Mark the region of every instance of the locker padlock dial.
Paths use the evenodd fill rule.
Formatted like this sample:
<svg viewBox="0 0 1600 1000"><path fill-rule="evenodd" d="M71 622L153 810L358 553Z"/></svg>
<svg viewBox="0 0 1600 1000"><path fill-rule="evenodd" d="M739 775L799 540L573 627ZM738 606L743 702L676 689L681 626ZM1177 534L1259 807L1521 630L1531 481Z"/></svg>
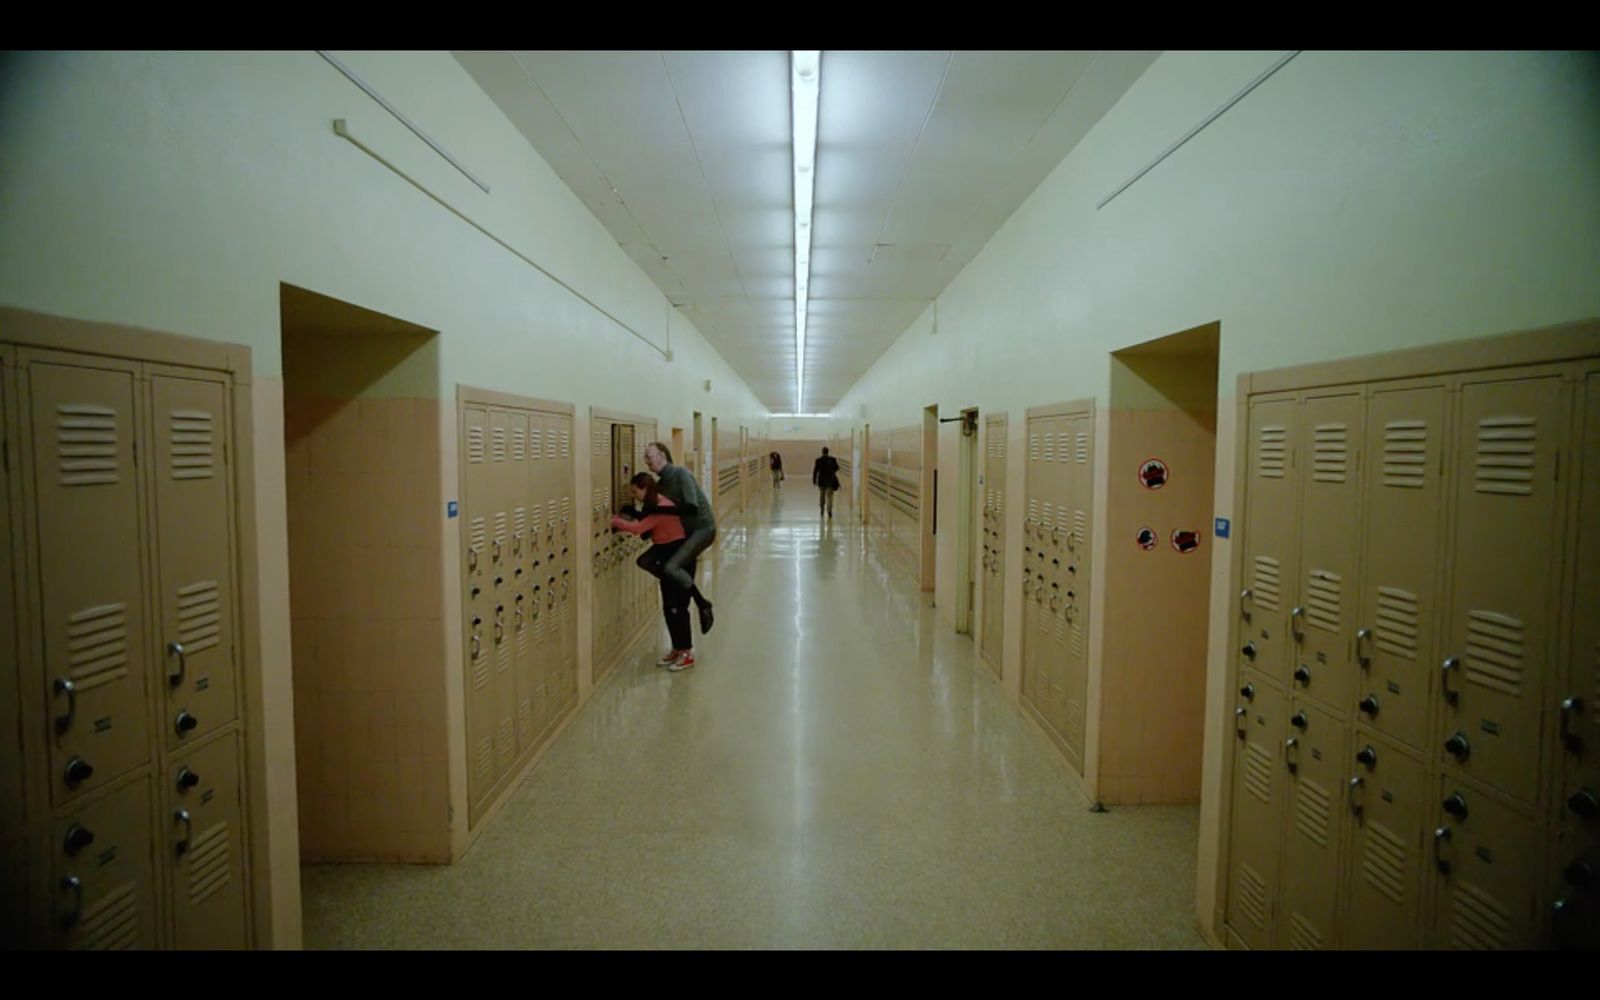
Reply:
<svg viewBox="0 0 1600 1000"><path fill-rule="evenodd" d="M92 777L94 770L93 766L81 758L76 756L70 759L64 770L64 780L69 788L75 788Z"/></svg>
<svg viewBox="0 0 1600 1000"><path fill-rule="evenodd" d="M177 775L176 782L177 787L180 792L186 792L200 783L200 777L188 767L182 767Z"/></svg>
<svg viewBox="0 0 1600 1000"><path fill-rule="evenodd" d="M1291 724L1303 732L1307 730L1308 726L1308 716L1302 711L1296 713L1291 719Z"/></svg>
<svg viewBox="0 0 1600 1000"><path fill-rule="evenodd" d="M1248 700L1253 700L1255 693L1255 689L1253 684L1247 683L1240 690L1241 696Z"/></svg>
<svg viewBox="0 0 1600 1000"><path fill-rule="evenodd" d="M1293 673L1294 680L1302 684L1309 684L1311 677L1309 669L1304 665L1299 665Z"/></svg>
<svg viewBox="0 0 1600 1000"><path fill-rule="evenodd" d="M1359 703L1359 710L1370 717L1375 717L1379 711L1379 704L1375 695L1369 694Z"/></svg>
<svg viewBox="0 0 1600 1000"><path fill-rule="evenodd" d="M1443 810L1460 821L1466 821L1469 812L1468 805L1465 799L1459 792L1455 792L1445 799L1442 805Z"/></svg>
<svg viewBox="0 0 1600 1000"><path fill-rule="evenodd" d="M179 714L175 722L175 729L180 735L184 735L192 731L198 727L199 723L197 718L186 710L182 710Z"/></svg>
<svg viewBox="0 0 1600 1000"><path fill-rule="evenodd" d="M1457 731L1444 743L1444 749L1459 760L1464 762L1470 755L1470 744L1464 732Z"/></svg>
<svg viewBox="0 0 1600 1000"><path fill-rule="evenodd" d="M1360 751L1356 755L1357 762L1363 765L1369 770L1374 769L1377 761L1377 755L1374 747L1367 745Z"/></svg>
<svg viewBox="0 0 1600 1000"><path fill-rule="evenodd" d="M1587 819L1592 819L1600 814L1600 799L1593 790L1585 787L1578 790L1567 801L1568 807L1576 814Z"/></svg>
<svg viewBox="0 0 1600 1000"><path fill-rule="evenodd" d="M75 823L68 830L64 838L64 848L67 856L75 856L95 841L95 835L87 828Z"/></svg>
<svg viewBox="0 0 1600 1000"><path fill-rule="evenodd" d="M1247 642L1241 649L1242 655L1247 659L1253 662L1257 654L1257 648L1253 642Z"/></svg>

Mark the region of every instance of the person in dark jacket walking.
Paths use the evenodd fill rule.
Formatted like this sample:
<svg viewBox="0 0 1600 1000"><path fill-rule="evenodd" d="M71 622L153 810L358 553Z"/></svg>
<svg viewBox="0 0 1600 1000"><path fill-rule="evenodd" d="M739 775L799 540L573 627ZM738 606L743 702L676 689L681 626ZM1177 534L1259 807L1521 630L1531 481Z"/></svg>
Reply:
<svg viewBox="0 0 1600 1000"><path fill-rule="evenodd" d="M819 516L825 514L830 520L833 515L833 495L840 487L838 475L839 466L837 460L830 455L828 447L823 447L821 456L815 461L812 478L813 484L819 488Z"/></svg>

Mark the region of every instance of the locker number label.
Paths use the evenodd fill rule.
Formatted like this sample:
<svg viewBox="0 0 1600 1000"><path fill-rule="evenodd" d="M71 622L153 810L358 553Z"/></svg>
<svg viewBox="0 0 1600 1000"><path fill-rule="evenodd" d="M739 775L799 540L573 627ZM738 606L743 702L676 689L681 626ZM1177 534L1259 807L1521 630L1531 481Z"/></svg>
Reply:
<svg viewBox="0 0 1600 1000"><path fill-rule="evenodd" d="M1229 538L1231 533L1231 524L1230 519L1219 517L1214 519L1214 535L1218 538Z"/></svg>
<svg viewBox="0 0 1600 1000"><path fill-rule="evenodd" d="M459 506L458 501L452 500L447 502L447 517L452 519L457 517L459 513Z"/></svg>

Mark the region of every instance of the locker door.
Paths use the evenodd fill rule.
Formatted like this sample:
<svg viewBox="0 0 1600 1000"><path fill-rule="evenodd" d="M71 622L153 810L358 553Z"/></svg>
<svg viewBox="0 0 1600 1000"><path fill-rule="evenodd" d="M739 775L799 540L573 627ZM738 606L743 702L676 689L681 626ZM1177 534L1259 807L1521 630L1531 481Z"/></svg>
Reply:
<svg viewBox="0 0 1600 1000"><path fill-rule="evenodd" d="M1558 814L1552 919L1553 941L1558 948L1600 947L1600 666L1600 616L1593 612L1600 604L1600 373L1590 373L1585 379L1583 420L1580 445L1581 477L1575 544L1576 579L1567 613L1569 632L1565 686L1553 698L1559 714L1560 779L1555 804Z"/></svg>
<svg viewBox="0 0 1600 1000"><path fill-rule="evenodd" d="M36 362L28 367L32 423L31 429L47 710L50 714L52 799L58 805L104 784L149 760L149 736L145 586L141 568L143 523L135 458L136 419L133 373Z"/></svg>
<svg viewBox="0 0 1600 1000"><path fill-rule="evenodd" d="M1432 850L1436 867L1435 946L1461 950L1523 950L1538 947L1542 918L1540 899L1542 892L1545 824L1527 814L1445 776L1435 787L1438 792Z"/></svg>
<svg viewBox="0 0 1600 1000"><path fill-rule="evenodd" d="M1048 682L1041 683L1041 665L1039 635L1039 582L1036 564L1039 542L1038 532L1041 514L1040 492L1041 487L1044 420L1032 417L1027 424L1028 449L1025 470L1025 512L1023 528L1023 550L1020 571L1023 605L1023 659L1022 696L1038 711L1048 694Z"/></svg>
<svg viewBox="0 0 1600 1000"><path fill-rule="evenodd" d="M512 647L517 749L519 754L533 745L537 731L535 706L536 634L532 626L529 598L532 592L536 554L541 544L542 510L536 485L543 470L543 428L538 416L518 409L510 413L512 484L512 578L510 582L509 641Z"/></svg>
<svg viewBox="0 0 1600 1000"><path fill-rule="evenodd" d="M21 711L19 634L13 601L17 590L13 575L21 568L13 552L12 487L13 482L9 456L19 454L18 446L11 439L12 422L9 407L9 369L0 366L0 439L8 460L0 465L0 738L0 810L0 830L9 832L23 825L26 817L23 756L18 734L23 732ZM9 878L10 861L6 861L5 885L7 901L14 899ZM0 910L0 930L10 931L6 911ZM12 937L0 934L0 942L10 944Z"/></svg>
<svg viewBox="0 0 1600 1000"><path fill-rule="evenodd" d="M51 836L53 863L52 925L57 949L120 950L155 948L159 945L151 825L150 782L142 780L91 802L80 802L54 824Z"/></svg>
<svg viewBox="0 0 1600 1000"><path fill-rule="evenodd" d="M986 452L984 478L983 538L984 560L984 629L982 646L984 657L997 674L1001 673L1004 646L1003 619L1004 588L1006 563L1004 556L1006 438L1008 423L1005 415L991 415L986 420Z"/></svg>
<svg viewBox="0 0 1600 1000"><path fill-rule="evenodd" d="M1302 696L1294 699L1284 754L1287 789L1285 842L1283 847L1282 904L1277 925L1279 947L1301 950L1321 950L1337 946L1335 935L1345 800L1347 731L1343 723L1313 700Z"/></svg>
<svg viewBox="0 0 1600 1000"><path fill-rule="evenodd" d="M1341 922L1340 947L1364 950L1406 950L1418 948L1421 925L1421 893L1424 857L1423 840L1431 810L1432 787L1422 763L1379 738L1357 731L1354 746L1344 760L1348 776L1346 787L1352 831L1345 914Z"/></svg>
<svg viewBox="0 0 1600 1000"><path fill-rule="evenodd" d="M1235 718L1237 740L1233 777L1227 924L1253 950L1270 948L1274 940L1274 914L1279 884L1280 852L1285 793L1284 768L1281 757L1285 738L1284 695L1251 671L1241 671L1241 684Z"/></svg>
<svg viewBox="0 0 1600 1000"><path fill-rule="evenodd" d="M165 855L169 868L177 948L184 950L241 949L249 948L238 741L231 735L177 758L168 776L166 796L170 826Z"/></svg>
<svg viewBox="0 0 1600 1000"><path fill-rule="evenodd" d="M1344 713L1355 700L1356 678L1351 653L1355 630L1353 623L1359 594L1359 518L1361 498L1361 458L1363 399L1356 393L1333 395L1308 395L1303 403L1300 454L1308 457L1298 471L1301 482L1301 533L1297 602L1291 610L1291 631L1296 651L1291 677L1297 689Z"/></svg>
<svg viewBox="0 0 1600 1000"><path fill-rule="evenodd" d="M1436 747L1444 762L1530 803L1540 798L1543 706L1546 689L1556 682L1549 669L1554 657L1555 596L1551 575L1559 558L1557 456L1566 443L1566 395L1557 376L1468 383L1462 389L1456 468L1457 517L1452 545L1453 589L1441 689L1443 706Z"/></svg>
<svg viewBox="0 0 1600 1000"><path fill-rule="evenodd" d="M489 449L490 414L486 407L470 406L463 408L464 453L467 457L464 487L467 533L464 574L467 580L467 602L465 606L467 719L469 758L469 800L476 808L492 786L495 779L492 628L489 611L493 608L491 526L493 514Z"/></svg>
<svg viewBox="0 0 1600 1000"><path fill-rule="evenodd" d="M495 408L490 411L491 443L490 472L494 511L491 529L493 602L489 610L490 639L493 661L492 695L496 780L513 766L517 755L516 726L516 680L513 665L514 647L511 630L515 599L510 552L510 512L517 490L519 468L510 461L509 441L512 415L506 410Z"/></svg>
<svg viewBox="0 0 1600 1000"><path fill-rule="evenodd" d="M1297 478L1295 474L1295 442L1299 439L1300 407L1293 397L1251 401L1249 413L1246 497L1242 529L1245 586L1241 595L1241 665L1252 665L1287 686L1291 683L1294 649L1289 640L1289 612L1298 581L1299 521Z"/></svg>
<svg viewBox="0 0 1600 1000"><path fill-rule="evenodd" d="M1413 747L1422 748L1426 740L1429 674L1441 601L1436 569L1445 509L1443 472L1445 393L1443 386L1429 385L1392 390L1374 390L1368 403L1366 445L1371 471L1364 479L1364 532L1361 557L1363 583L1356 646L1358 670L1355 714L1370 726Z"/></svg>
<svg viewBox="0 0 1600 1000"><path fill-rule="evenodd" d="M1070 446L1070 481L1064 496L1067 501L1067 511L1058 511L1058 533L1053 540L1062 563L1061 576L1063 594L1070 620L1066 685L1067 721L1072 752L1081 773L1085 744L1088 664L1087 658L1091 561L1091 518L1093 487L1093 417L1086 415L1064 422L1071 438L1069 442L1058 441L1058 450Z"/></svg>
<svg viewBox="0 0 1600 1000"><path fill-rule="evenodd" d="M220 381L157 375L151 378L151 404L155 457L154 483L160 650L165 659L165 733L166 746L174 750L236 720L238 675L232 588L233 568L227 390Z"/></svg>

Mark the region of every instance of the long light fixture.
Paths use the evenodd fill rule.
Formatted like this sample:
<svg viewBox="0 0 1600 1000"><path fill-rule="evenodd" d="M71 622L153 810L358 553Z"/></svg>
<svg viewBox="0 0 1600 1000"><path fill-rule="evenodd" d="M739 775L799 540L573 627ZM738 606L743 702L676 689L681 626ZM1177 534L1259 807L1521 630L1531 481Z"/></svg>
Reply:
<svg viewBox="0 0 1600 1000"><path fill-rule="evenodd" d="M820 83L820 51L791 51L792 84L793 170L794 207L796 366L796 412L804 412L804 392L809 274Z"/></svg>

